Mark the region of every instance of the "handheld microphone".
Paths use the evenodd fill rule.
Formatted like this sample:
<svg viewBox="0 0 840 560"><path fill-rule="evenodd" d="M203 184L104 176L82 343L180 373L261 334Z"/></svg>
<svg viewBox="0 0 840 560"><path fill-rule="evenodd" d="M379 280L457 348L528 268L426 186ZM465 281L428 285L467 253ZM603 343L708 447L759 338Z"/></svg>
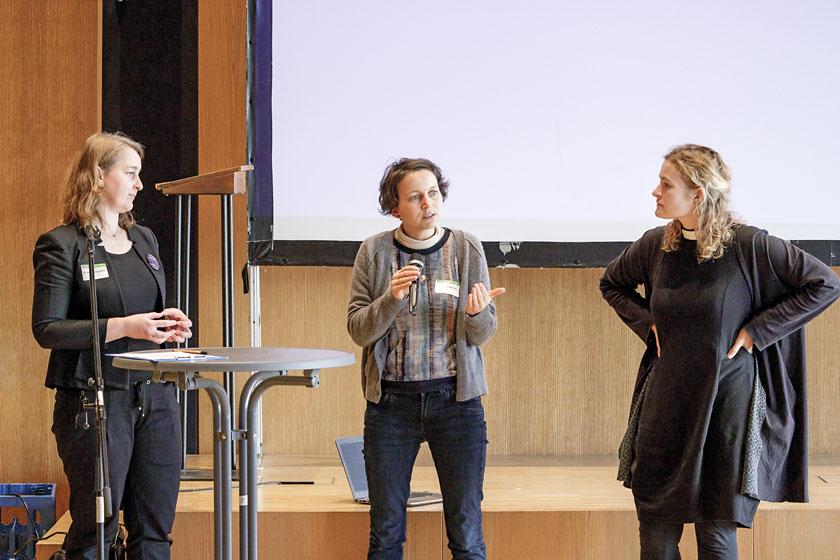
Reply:
<svg viewBox="0 0 840 560"><path fill-rule="evenodd" d="M416 311L420 276L418 276L411 284L409 288L409 313L412 315L416 315ZM422 275L424 268L424 263L417 259L413 259L408 262L408 265L417 267Z"/></svg>

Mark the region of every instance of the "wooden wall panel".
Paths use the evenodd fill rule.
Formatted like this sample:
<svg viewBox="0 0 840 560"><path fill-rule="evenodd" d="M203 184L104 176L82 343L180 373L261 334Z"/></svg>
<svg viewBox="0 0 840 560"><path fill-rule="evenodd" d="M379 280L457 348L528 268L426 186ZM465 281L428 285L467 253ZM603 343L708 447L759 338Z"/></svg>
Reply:
<svg viewBox="0 0 840 560"><path fill-rule="evenodd" d="M509 291L497 301L500 328L486 348L486 361L491 393L485 398L492 455L612 455L622 434L641 345L601 302L597 292L598 270L491 270L492 285L506 287ZM267 267L262 269L263 344L283 346L317 346L354 351L359 359L359 350L346 333L347 288L351 272L347 267ZM364 404L357 365L322 372L322 386L303 395L300 388L277 389L266 395L264 413L267 453L331 453L334 437L361 432Z"/></svg>
<svg viewBox="0 0 840 560"><path fill-rule="evenodd" d="M631 493L614 480L615 466L593 465L593 461L538 458L497 458L492 458L485 477L483 509L484 533L490 559L631 559L639 556L638 526ZM367 544L369 509L352 501L342 468L335 457L325 460L310 456L272 456L263 461L259 499L261 550L272 558L362 558ZM840 465L835 461L815 460L810 477L812 502L807 504L760 504L752 530L738 530L738 547L741 560L790 558L816 560L835 558L830 554L837 549L840 518ZM174 532L173 558L210 558L213 496L206 482L183 483L194 491L180 495ZM407 557L419 559L450 558L440 504L408 510ZM429 458L424 456L412 475L412 488L439 491L436 474ZM693 525L686 525L679 547L685 560L698 558ZM280 480L312 480L312 485L278 485ZM195 462L209 465L210 457L204 456ZM67 515L58 524L67 527Z"/></svg>
<svg viewBox="0 0 840 560"><path fill-rule="evenodd" d="M357 363L352 366L323 370L321 374L321 386L314 389L298 387L279 387L267 392L263 400L263 430L266 453L318 454L335 454L334 438L341 436L362 434L364 402L361 391L359 368L360 352L346 332L346 301L351 269L336 267L265 267L261 271L263 317L269 318L263 326L263 344L269 346L308 347L330 348L355 352Z"/></svg>
<svg viewBox="0 0 840 560"><path fill-rule="evenodd" d="M592 456L614 455L624 429L642 344L603 302L596 287L601 269L501 269L490 271L493 286L505 286L509 291L497 301L500 324L497 334L485 348L490 394L485 398L491 454L505 455ZM283 346L321 346L359 352L345 330L347 289L351 270L338 267L267 267L262 269L263 344ZM264 412L266 451L270 453L331 453L333 437L361 432L363 404L357 365L323 372L321 387L313 391L287 387L267 394ZM812 453L816 455L840 455L840 419L833 412L834 402L840 393L840 353L836 349L836 333L840 327L840 305L833 307L808 327L809 388Z"/></svg>
<svg viewBox="0 0 840 560"><path fill-rule="evenodd" d="M535 269L506 269L491 271L492 283L510 289L498 302L499 330L486 349L486 361L491 392L486 400L492 453L504 455L613 455L625 427L630 394L642 348L641 342L612 315L610 309L601 302L597 286L601 271L593 269L539 270Z"/></svg>
<svg viewBox="0 0 840 560"><path fill-rule="evenodd" d="M515 558L592 560L611 559L633 559L639 557L638 523L635 512L623 511L568 511L542 512L496 512L484 514L484 526L489 560L503 560ZM688 524L679 543L682 560L694 560L698 558L693 525ZM758 560L758 556L753 557L753 531L739 528L738 535L739 560ZM445 558L452 558L446 550Z"/></svg>
<svg viewBox="0 0 840 560"><path fill-rule="evenodd" d="M840 416L837 412L838 400L840 400L840 303L836 303L806 327L806 338L807 342L806 355L808 374L809 421L810 453L816 455L840 456ZM835 272L840 273L840 267L834 267Z"/></svg>
<svg viewBox="0 0 840 560"><path fill-rule="evenodd" d="M488 560L503 560L519 558L538 559L573 559L577 560L626 559L639 558L638 529L635 513L627 511L603 511L581 512L560 511L552 512L541 511L537 512L496 512L484 514L483 523ZM446 550L443 558L452 558Z"/></svg>
<svg viewBox="0 0 840 560"><path fill-rule="evenodd" d="M100 128L99 40L101 3L88 0L70 0L63 2L0 2L0 116L0 196L0 252L3 256L3 280L0 284L0 307L4 312L6 326L0 332L0 427L0 481L59 482L58 510L61 514L67 507L67 488L51 431L53 393L43 386L49 352L38 347L32 336L30 326L33 281L32 252L38 235L58 225L62 219L61 197L63 177L73 155L87 136Z"/></svg>
<svg viewBox="0 0 840 560"><path fill-rule="evenodd" d="M273 560L353 560L365 557L368 545L369 526L367 514L327 512L272 512L259 514L259 552L261 557ZM180 512L176 517L172 535L173 539L172 560L193 560L213 557L213 513ZM441 546L445 547L441 512L410 512L407 521L407 540L404 551L406 560L437 560L441 558ZM233 558L238 559L238 514L234 514Z"/></svg>
<svg viewBox="0 0 840 560"><path fill-rule="evenodd" d="M754 560L788 560L792 559L823 560L832 560L840 558L840 513L836 509L820 511L808 510L778 509L759 511L754 528Z"/></svg>
<svg viewBox="0 0 840 560"><path fill-rule="evenodd" d="M199 0L198 11L198 127L199 174L246 164L246 1L230 2L224 0ZM198 274L200 341L205 346L222 345L221 318L221 208L219 196L206 196L199 199ZM235 332L237 345L249 344L248 299L243 294L240 272L246 261L247 227L246 196L234 196L235 298ZM212 453L212 441L209 436L212 425L212 418L209 398L200 391L199 447L200 453ZM241 376L237 378L239 389L244 382Z"/></svg>

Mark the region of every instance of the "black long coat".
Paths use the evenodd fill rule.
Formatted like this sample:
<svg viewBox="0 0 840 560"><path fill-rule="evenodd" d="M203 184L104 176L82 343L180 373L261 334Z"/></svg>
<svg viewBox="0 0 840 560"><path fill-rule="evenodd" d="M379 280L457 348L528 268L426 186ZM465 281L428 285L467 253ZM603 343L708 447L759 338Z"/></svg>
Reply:
<svg viewBox="0 0 840 560"><path fill-rule="evenodd" d="M807 406L804 325L824 310L840 296L840 278L827 266L802 250L755 227L742 226L737 229L736 249L739 262L752 294L752 317L744 326L753 339L760 379L767 397L766 418L761 430L762 450L758 473L758 498L762 500L804 502L808 500L807 481ZM656 354L655 340L649 335L652 322L649 301L657 268L662 256L661 244L665 227L659 227L648 231L615 259L623 264L620 268L610 264L601 280L602 294L620 317L648 345L639 369L634 396L634 401ZM644 284L646 297L634 291L639 284Z"/></svg>

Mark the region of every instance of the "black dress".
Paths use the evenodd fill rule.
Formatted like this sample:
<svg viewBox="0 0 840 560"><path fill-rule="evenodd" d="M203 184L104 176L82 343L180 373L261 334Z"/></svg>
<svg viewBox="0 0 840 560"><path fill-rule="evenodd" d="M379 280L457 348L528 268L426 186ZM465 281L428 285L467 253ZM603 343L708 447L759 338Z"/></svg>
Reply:
<svg viewBox="0 0 840 560"><path fill-rule="evenodd" d="M736 521L742 513L743 500L725 476L737 471L738 455L732 450L730 463L718 457L739 434L729 431L742 425L728 415L742 410L744 377L737 375L750 359L743 351L730 363L723 357L740 325L752 336L757 380L752 401L743 491L762 501L807 501L807 376L804 325L840 297L840 277L826 265L800 249L755 227L743 224L734 230L736 238L721 259L699 265L692 254L694 243L683 241L681 251L666 254L661 250L665 226L649 230L608 265L600 282L601 294L621 319L646 345L635 384L627 431L620 447L618 476L629 488L641 484L637 496L641 517L687 519L693 516L724 517L720 512L728 508ZM640 413L644 412L645 435L641 439L647 456L633 464ZM658 361L651 326L657 322L665 348L663 358ZM653 402L645 411L645 393L652 382ZM677 443L668 436L682 435L689 439ZM652 296L659 298L654 318ZM732 273L735 262L740 267L741 276ZM737 291L750 293L742 299L734 295ZM642 480L638 482L631 472L633 466ZM717 330L707 328L709 320L714 320ZM700 369L699 361L706 360L709 366ZM715 313L715 292L720 299ZM636 290L642 284L645 296Z"/></svg>
<svg viewBox="0 0 840 560"><path fill-rule="evenodd" d="M730 361L726 355L743 325L749 320L751 298L748 284L739 267L736 252L730 248L718 259L698 262L695 241L682 239L676 251L663 254L650 299L651 312L658 334L662 353L653 365L640 414L632 472L632 489L640 519L676 523L689 523L712 520L728 520L750 527L759 501L740 493L749 410L756 372L753 356L743 349Z"/></svg>

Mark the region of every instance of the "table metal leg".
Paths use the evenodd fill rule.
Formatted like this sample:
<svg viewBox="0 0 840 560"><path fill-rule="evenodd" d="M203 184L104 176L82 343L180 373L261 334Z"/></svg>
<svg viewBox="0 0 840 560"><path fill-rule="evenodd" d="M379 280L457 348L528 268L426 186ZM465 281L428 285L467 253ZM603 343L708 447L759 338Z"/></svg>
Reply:
<svg viewBox="0 0 840 560"><path fill-rule="evenodd" d="M267 371L253 373L248 379L242 389L239 402L239 428L242 435L239 441L239 510L239 559L244 560L249 559L248 524L249 508L257 508L256 499L252 503L249 499L248 481L249 477L249 460L249 442L255 441L255 434L254 430L255 422L249 423L247 415L248 407L253 391L263 380L280 375L285 375L286 372Z"/></svg>
<svg viewBox="0 0 840 560"><path fill-rule="evenodd" d="M318 370L306 370L302 376L290 376L284 371L257 372L250 377L243 389L239 404L240 408L239 420L241 440L240 451L240 498L239 502L240 540L240 559L256 560L258 556L257 538L258 490L258 435L256 427L260 401L264 393L272 387L280 385L294 385L314 388L319 385ZM157 381L174 381L183 390L206 389L213 407L215 437L214 446L214 560L233 560L232 519L232 415L227 393L222 385L213 380L202 378L193 372L158 372L152 377Z"/></svg>
<svg viewBox="0 0 840 560"><path fill-rule="evenodd" d="M234 264L233 245L233 203L231 193L221 196L222 252L222 333L224 347L233 347L235 343L235 325L233 291ZM228 396L228 405L231 412L232 420L235 424L236 390L235 373L227 370L224 374L224 388ZM232 429L234 424L229 424Z"/></svg>
<svg viewBox="0 0 840 560"><path fill-rule="evenodd" d="M280 385L296 385L316 388L319 384L318 370L306 370L303 376L289 376L279 372L261 377L254 381L253 388L249 393L246 411L246 425L252 426L245 439L247 459L247 473L245 473L244 465L240 464L240 487L247 485L248 504L246 508L247 554L247 560L257 560L258 556L258 476L257 469L258 441L253 426L255 426L259 408L259 403L264 393L272 387ZM240 513L240 525L243 521L242 513ZM240 526L240 539L242 529Z"/></svg>
<svg viewBox="0 0 840 560"><path fill-rule="evenodd" d="M232 489L231 462L231 415L227 395L222 386L212 380L195 378L196 386L207 390L214 407L215 440L214 447L214 470L215 530L216 558L223 560L232 560L232 505L231 501Z"/></svg>
<svg viewBox="0 0 840 560"><path fill-rule="evenodd" d="M214 476L213 480L214 496L214 560L232 560L232 505L231 500L232 490L231 455L231 414L226 392L222 386L214 380L202 378L194 372L158 372L154 376L155 381L175 381L183 391L201 389L207 390L213 407L214 427Z"/></svg>
<svg viewBox="0 0 840 560"><path fill-rule="evenodd" d="M213 454L213 464L214 522L214 546L215 560L222 560L222 553L224 546L222 520L222 507L223 502L222 495L221 450L217 435L221 429L220 420L222 415L219 401L211 391L210 395L211 405L213 408L214 435Z"/></svg>

